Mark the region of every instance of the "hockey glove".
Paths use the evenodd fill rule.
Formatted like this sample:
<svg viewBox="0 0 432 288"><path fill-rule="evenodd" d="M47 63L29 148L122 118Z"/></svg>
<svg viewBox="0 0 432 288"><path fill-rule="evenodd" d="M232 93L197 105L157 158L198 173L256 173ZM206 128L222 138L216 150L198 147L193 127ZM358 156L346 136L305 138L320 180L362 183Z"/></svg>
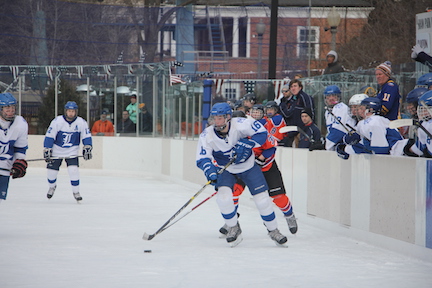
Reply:
<svg viewBox="0 0 432 288"><path fill-rule="evenodd" d="M52 158L51 160L52 154L52 148L44 148L43 153L44 158L46 162L51 162Z"/></svg>
<svg viewBox="0 0 432 288"><path fill-rule="evenodd" d="M255 145L255 143L245 138L241 139L240 139L234 147L234 154L237 156L235 160L235 164L237 164L245 162L251 156L253 152L252 149Z"/></svg>
<svg viewBox="0 0 432 288"><path fill-rule="evenodd" d="M348 134L344 135L343 140L345 144L350 145L354 145L359 143L361 139L360 135L358 133L354 132L353 134Z"/></svg>
<svg viewBox="0 0 432 288"><path fill-rule="evenodd" d="M209 182L210 180L210 184L215 185L217 181L218 177L217 169L210 161L206 161L200 168L203 170L206 177Z"/></svg>
<svg viewBox="0 0 432 288"><path fill-rule="evenodd" d="M23 159L16 159L12 166L11 173L13 179L18 178L24 177L26 173L26 170L28 166L27 161Z"/></svg>
<svg viewBox="0 0 432 288"><path fill-rule="evenodd" d="M309 151L320 150L325 150L325 145L323 143L319 142L312 142L309 147Z"/></svg>
<svg viewBox="0 0 432 288"><path fill-rule="evenodd" d="M346 145L344 144L339 143L338 145L337 143L336 150L338 157L343 158L341 159L347 160L349 158L349 154L345 152L345 149Z"/></svg>
<svg viewBox="0 0 432 288"><path fill-rule="evenodd" d="M84 160L88 160L92 159L92 146L88 145L85 145L83 148L83 156Z"/></svg>

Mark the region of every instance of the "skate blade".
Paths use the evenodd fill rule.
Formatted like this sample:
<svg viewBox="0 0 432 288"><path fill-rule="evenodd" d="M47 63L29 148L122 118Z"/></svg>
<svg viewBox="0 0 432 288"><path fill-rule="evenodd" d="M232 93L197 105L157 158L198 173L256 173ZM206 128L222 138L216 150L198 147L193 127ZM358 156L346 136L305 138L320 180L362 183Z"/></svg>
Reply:
<svg viewBox="0 0 432 288"><path fill-rule="evenodd" d="M241 234L240 234L235 241L228 243L229 244L231 248L235 247L242 242L243 238Z"/></svg>
<svg viewBox="0 0 432 288"><path fill-rule="evenodd" d="M279 242L274 241L278 247L287 248L288 248L288 241L282 244L278 243Z"/></svg>
<svg viewBox="0 0 432 288"><path fill-rule="evenodd" d="M226 239L227 237L227 235L225 234L220 233L219 238L222 239Z"/></svg>

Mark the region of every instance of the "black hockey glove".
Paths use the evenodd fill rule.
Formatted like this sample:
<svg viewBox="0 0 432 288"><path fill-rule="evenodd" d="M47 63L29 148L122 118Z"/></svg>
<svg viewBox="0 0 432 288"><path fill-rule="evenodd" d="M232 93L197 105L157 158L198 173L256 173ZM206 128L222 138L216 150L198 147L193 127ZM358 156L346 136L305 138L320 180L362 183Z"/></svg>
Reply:
<svg viewBox="0 0 432 288"><path fill-rule="evenodd" d="M346 145L344 144L339 143L336 147L336 151L338 156L339 157L345 160L349 159L349 154L345 152L345 149Z"/></svg>
<svg viewBox="0 0 432 288"><path fill-rule="evenodd" d="M13 164L11 171L11 175L13 179L18 178L24 177L26 173L26 170L28 166L27 161L23 159L16 159L14 163Z"/></svg>
<svg viewBox="0 0 432 288"><path fill-rule="evenodd" d="M83 148L83 156L84 160L88 160L92 159L92 146L88 145L85 145Z"/></svg>
<svg viewBox="0 0 432 288"><path fill-rule="evenodd" d="M52 148L44 148L43 152L43 156L46 162L51 162L52 158L51 160L52 156Z"/></svg>

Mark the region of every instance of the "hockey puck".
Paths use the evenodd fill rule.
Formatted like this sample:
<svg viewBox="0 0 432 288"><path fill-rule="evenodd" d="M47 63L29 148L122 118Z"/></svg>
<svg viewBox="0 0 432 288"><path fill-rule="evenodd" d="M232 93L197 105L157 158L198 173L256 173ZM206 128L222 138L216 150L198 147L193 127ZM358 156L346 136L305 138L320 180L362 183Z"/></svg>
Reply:
<svg viewBox="0 0 432 288"><path fill-rule="evenodd" d="M152 253L152 250L144 250L144 253Z"/></svg>

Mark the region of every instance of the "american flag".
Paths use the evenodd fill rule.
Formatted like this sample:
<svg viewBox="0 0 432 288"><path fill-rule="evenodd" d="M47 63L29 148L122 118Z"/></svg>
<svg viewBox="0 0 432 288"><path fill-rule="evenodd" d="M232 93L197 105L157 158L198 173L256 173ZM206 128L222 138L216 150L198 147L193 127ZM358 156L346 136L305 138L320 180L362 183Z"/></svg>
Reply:
<svg viewBox="0 0 432 288"><path fill-rule="evenodd" d="M186 84L186 81L182 80L179 76L174 75L170 75L170 86L177 84Z"/></svg>

